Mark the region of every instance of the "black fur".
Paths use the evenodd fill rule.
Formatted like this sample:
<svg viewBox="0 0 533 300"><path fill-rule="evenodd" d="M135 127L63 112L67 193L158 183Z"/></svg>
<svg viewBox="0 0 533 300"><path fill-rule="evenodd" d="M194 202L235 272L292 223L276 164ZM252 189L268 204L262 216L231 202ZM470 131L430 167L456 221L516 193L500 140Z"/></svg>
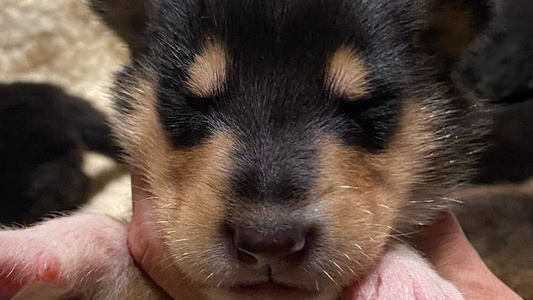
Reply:
<svg viewBox="0 0 533 300"><path fill-rule="evenodd" d="M159 93L160 117L176 147L189 147L200 143L215 130L228 127L245 144L236 155L231 173L238 199L269 201L287 201L306 197L305 192L316 178L316 149L312 146L323 133L340 137L349 145L375 154L385 149L397 125L399 103L425 86L428 91L438 84L428 64L430 58L420 51L421 45L416 44L416 37L422 25L417 17L418 9L409 1L373 1L304 0L298 1L199 1L179 2L165 1L153 12L156 17L149 33L150 61L160 78ZM231 63L224 91L209 99L198 99L189 95L184 84L185 70L207 37L222 41L227 46ZM327 58L342 45L354 46L368 69L372 88L366 98L352 103L331 96L326 89L324 78ZM195 104L200 102L202 106L198 108Z"/></svg>
<svg viewBox="0 0 533 300"><path fill-rule="evenodd" d="M146 43L145 37L146 31L147 17L146 12L148 8L147 1L141 0L90 0L88 4L114 32L127 43L133 55L139 51L145 50Z"/></svg>
<svg viewBox="0 0 533 300"><path fill-rule="evenodd" d="M533 176L533 121L532 117L533 109L533 98L531 100L505 107L495 108L490 114L494 121L494 126L489 137L490 146L483 156L479 163L479 173L475 180L476 183L520 182L528 179Z"/></svg>
<svg viewBox="0 0 533 300"><path fill-rule="evenodd" d="M479 174L474 181L478 183L517 182L525 180L533 175L533 36L531 32L533 25L533 2L526 0L508 0L501 4L498 18L484 39L477 42L466 54L458 70L461 82L480 97L485 98L494 104L489 114L495 124L489 137L490 146L480 162L479 167Z"/></svg>
<svg viewBox="0 0 533 300"><path fill-rule="evenodd" d="M530 31L533 26L533 21L530 27L520 29L518 28L504 28L488 36L488 39L472 51L465 59L466 61L461 70L465 83L480 96L487 98L496 103L517 103L533 99L533 39Z"/></svg>
<svg viewBox="0 0 533 300"><path fill-rule="evenodd" d="M420 34L426 29L423 20L424 10L412 1L349 1L333 0L249 1L150 1L145 34L145 49L134 51L134 63L119 75L119 83L148 64L157 76L157 96L159 117L175 148L185 149L199 145L215 132L230 128L241 144L229 171L237 199L279 201L306 197L306 192L316 179L317 141L324 134L337 136L350 146L374 154L385 150L397 126L401 102L409 101L410 97L427 97L426 93L439 93L446 89L446 83L440 82L431 57L424 52ZM324 81L327 60L342 44L356 48L369 73L370 88L368 96L353 103L331 96ZM226 45L231 62L224 87L220 93L205 99L192 95L186 85L187 71L194 57L209 38ZM437 110L449 112L434 129L438 133L456 132L458 137L472 136L468 105L454 96L450 86L441 104L429 99L426 104ZM471 142L463 140L427 162L439 169L443 160L464 161L453 157L459 153L470 153ZM118 97L119 112L128 113L128 102ZM443 178L457 171L450 168L441 170Z"/></svg>
<svg viewBox="0 0 533 300"><path fill-rule="evenodd" d="M82 172L82 150L92 150L116 158L119 154L118 148L111 139L110 131L104 115L84 100L69 95L59 88L51 85L27 83L17 83L9 85L0 85L0 206L0 224L20 223L25 224L37 221L47 214L73 209L84 203L87 199L90 187L90 179Z"/></svg>

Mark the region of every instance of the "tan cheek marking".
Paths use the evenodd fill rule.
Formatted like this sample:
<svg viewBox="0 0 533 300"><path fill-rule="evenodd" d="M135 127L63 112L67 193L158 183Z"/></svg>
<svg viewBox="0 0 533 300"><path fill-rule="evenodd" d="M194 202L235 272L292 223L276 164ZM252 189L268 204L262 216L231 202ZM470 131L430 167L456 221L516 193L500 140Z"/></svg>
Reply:
<svg viewBox="0 0 533 300"><path fill-rule="evenodd" d="M151 71L147 71L141 74L132 74L127 84L118 91L123 96L132 108L130 112L126 113L122 113L116 112L112 119L113 126L115 134L121 146L127 154L128 163L142 172L147 175L156 177L163 176L165 169L168 164L168 155L171 151L170 144L159 121L156 108L155 86L157 85L157 80Z"/></svg>
<svg viewBox="0 0 533 300"><path fill-rule="evenodd" d="M228 61L227 50L222 44L216 41L209 41L195 57L193 62L188 71L188 78L187 85L190 91L194 94L201 97L209 97L214 95L222 89L226 77Z"/></svg>
<svg viewBox="0 0 533 300"><path fill-rule="evenodd" d="M134 108L131 113L117 118L119 136L122 145L130 156L130 163L137 168L146 176L157 212L163 238L167 241L170 253L178 260L183 258L184 253L190 253L214 244L219 235L218 228L224 216L224 196L228 185L225 173L229 161L228 157L234 143L230 135L224 132L219 132L201 145L187 150L176 150L172 148L158 117L154 90L157 80L150 76L145 76L129 88L130 102ZM200 265L185 258L179 261L180 269L197 275L198 270L188 270Z"/></svg>
<svg viewBox="0 0 533 300"><path fill-rule="evenodd" d="M342 46L334 53L329 62L326 75L326 81L333 94L339 97L342 97L350 101L354 101L366 95L368 88L368 83L366 79L367 75L367 71L364 67L361 58L356 54L355 50L346 46Z"/></svg>
<svg viewBox="0 0 533 300"><path fill-rule="evenodd" d="M393 137L387 151L381 154L374 155L347 146L341 141L332 137L327 138L321 149L321 176L314 193L318 203L314 203L325 220L325 236L328 246L344 256L336 257L340 262L349 265L357 272L374 264L387 244L391 240L390 235L397 234L404 229L397 226L398 220L404 217L405 209L409 203L409 194L417 180L417 173L424 169L427 151L432 148L431 141L432 135L428 131L427 123L419 104L406 104L403 109L399 128ZM346 256L351 257L348 262Z"/></svg>
<svg viewBox="0 0 533 300"><path fill-rule="evenodd" d="M322 148L321 162L322 170L317 194L328 195L324 197L316 197L321 201L318 205L323 213L326 221L327 235L330 240L327 244L331 244L340 252L348 254L351 258L359 263L351 268L359 271L363 268L370 267L380 254L389 232L388 226L391 226L394 212L394 204L389 201L390 186L378 160L372 156L345 146L340 140L330 139Z"/></svg>
<svg viewBox="0 0 533 300"><path fill-rule="evenodd" d="M383 153L376 155L376 159L380 160L381 164L388 174L388 178L393 181L395 186L402 187L402 190L408 190L414 185L418 183L417 174L422 172L427 164L427 155L431 153L438 148L435 142L434 130L432 130L430 117L425 115L423 106L415 100L404 100L398 128L391 140L388 146L388 150Z"/></svg>
<svg viewBox="0 0 533 300"><path fill-rule="evenodd" d="M134 107L131 113L115 117L115 128L121 144L130 157L128 162L143 173L147 178L153 193L159 196L164 193L165 197L161 197L160 202L169 201L173 203L177 196L186 200L186 192L197 194L190 197L202 196L206 190L219 191L224 190L224 173L230 152L234 143L230 135L224 132L218 132L211 138L201 145L185 150L174 150L170 143L159 120L156 108L155 92L154 87L158 82L152 77L147 75L140 79L128 89L131 99L130 104Z"/></svg>
<svg viewBox="0 0 533 300"><path fill-rule="evenodd" d="M163 220L179 220L179 222L170 223L167 229L167 236L193 236L187 247L193 246L200 250L207 245L212 245L218 236L217 226L221 223L224 216L224 197L228 192L228 183L225 171L228 167L228 158L232 143L231 137L226 133L220 132L203 144L192 149L184 151L175 151L171 153L172 163L167 167L169 176L160 180L167 181L170 185L161 187L161 211ZM179 250L182 244L172 246L173 250Z"/></svg>
<svg viewBox="0 0 533 300"><path fill-rule="evenodd" d="M187 150L176 150L172 148L159 121L155 104L154 87L158 82L149 76L145 76L128 88L133 108L132 113L116 118L117 130L121 143L130 156L130 163L141 171L146 177L150 191L154 198L146 201L153 201L161 234L177 267L190 276L201 276L196 280L203 280L201 269L209 267L207 247L211 250L220 237L219 229L224 217L225 205L224 200L228 190L228 183L225 171L228 167L230 151L236 144L228 132L218 132L203 144Z"/></svg>
<svg viewBox="0 0 533 300"><path fill-rule="evenodd" d="M152 179L151 185L158 200L157 207L162 236L175 266L196 281L201 282L205 280L205 275L201 271L211 268L221 249L215 248L221 238L220 228L225 218L225 197L228 193L229 185L225 171L229 168L228 161L229 152L233 143L231 137L226 133L220 132L204 144L189 150L169 153L170 160L166 168L166 176Z"/></svg>

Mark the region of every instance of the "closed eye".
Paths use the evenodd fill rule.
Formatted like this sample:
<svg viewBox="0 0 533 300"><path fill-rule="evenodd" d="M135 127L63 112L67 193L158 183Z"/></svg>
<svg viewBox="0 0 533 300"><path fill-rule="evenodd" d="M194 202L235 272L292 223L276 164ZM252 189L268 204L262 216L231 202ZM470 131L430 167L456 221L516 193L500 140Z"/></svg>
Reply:
<svg viewBox="0 0 533 300"><path fill-rule="evenodd" d="M351 101L341 98L337 100L339 104L339 110L345 119L344 123L345 127L342 134L345 142L351 145L361 147L373 153L378 152L386 148L389 140L396 128L400 107L400 98L399 93L391 89L383 88L375 90L355 101Z"/></svg>

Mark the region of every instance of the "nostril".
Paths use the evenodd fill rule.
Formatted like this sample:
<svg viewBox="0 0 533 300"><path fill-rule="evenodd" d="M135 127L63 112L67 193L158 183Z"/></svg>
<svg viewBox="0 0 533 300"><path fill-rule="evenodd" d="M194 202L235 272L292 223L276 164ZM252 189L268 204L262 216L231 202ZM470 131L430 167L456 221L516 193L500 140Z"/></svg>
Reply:
<svg viewBox="0 0 533 300"><path fill-rule="evenodd" d="M237 259L242 263L246 265L257 265L259 262L258 258L241 250L237 248Z"/></svg>
<svg viewBox="0 0 533 300"><path fill-rule="evenodd" d="M306 246L306 232L304 228L294 226L292 227L272 228L236 226L233 232L233 241L235 246L239 252L238 256L241 262L251 263L250 256L255 258L255 263L261 258L275 258L282 259L294 254L302 251Z"/></svg>

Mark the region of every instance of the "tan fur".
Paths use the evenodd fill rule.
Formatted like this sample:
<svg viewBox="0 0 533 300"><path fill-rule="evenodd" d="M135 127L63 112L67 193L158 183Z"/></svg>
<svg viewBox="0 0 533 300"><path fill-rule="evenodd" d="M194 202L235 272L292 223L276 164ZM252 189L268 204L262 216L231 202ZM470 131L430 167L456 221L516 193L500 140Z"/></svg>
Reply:
<svg viewBox="0 0 533 300"><path fill-rule="evenodd" d="M228 58L225 46L218 42L219 41L209 40L200 52L196 55L194 60L188 71L188 79L187 84L191 92L196 95L202 97L210 97L220 91L224 83L227 71Z"/></svg>
<svg viewBox="0 0 533 300"><path fill-rule="evenodd" d="M322 254L335 261L344 271L343 277L338 277L338 271L335 266L330 266L328 272L335 279L341 282L349 280L351 275L359 274L367 268L376 263L391 236L399 234L400 228L395 228L398 218L409 218L409 212L403 212L410 203L409 193L416 182L417 174L425 169L424 158L432 149L432 135L428 130L427 118L423 115L420 104L412 103L405 105L401 116L400 127L385 152L377 155L371 155L362 150L356 150L345 145L334 138L327 139L322 148L321 161L321 176L313 195L314 201L311 205L325 222L324 241L328 248L335 249L336 257L331 257L331 252Z"/></svg>
<svg viewBox="0 0 533 300"><path fill-rule="evenodd" d="M332 92L335 96L342 97L350 101L354 101L362 97L366 94L368 87L368 83L366 80L367 72L362 61L357 55L355 50L346 46L342 46L331 56L329 63L326 76L326 80Z"/></svg>
<svg viewBox="0 0 533 300"><path fill-rule="evenodd" d="M227 191L227 182L224 175L228 154L234 143L227 133L219 132L199 146L185 150L177 150L173 149L161 126L155 108L155 101L153 88L157 79L145 74L144 79L129 88L134 106L134 113L117 117L118 134L122 145L131 157L131 163L139 169L146 176L150 190L154 197L162 236L166 242L175 261L175 265L188 274L198 274L201 265L198 261L187 259L191 251L202 251L213 248L220 236L219 226L222 222L224 209L221 196ZM203 281L203 277L194 279Z"/></svg>

